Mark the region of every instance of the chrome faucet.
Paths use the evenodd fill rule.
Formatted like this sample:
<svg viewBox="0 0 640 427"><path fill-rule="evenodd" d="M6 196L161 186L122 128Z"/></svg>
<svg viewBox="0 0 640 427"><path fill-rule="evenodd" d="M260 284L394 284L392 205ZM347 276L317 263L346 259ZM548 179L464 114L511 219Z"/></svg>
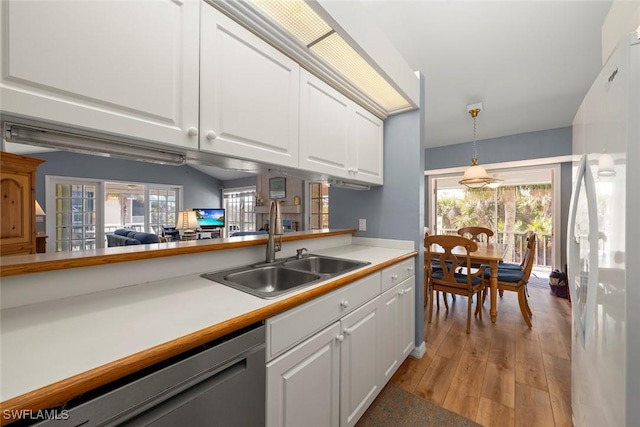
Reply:
<svg viewBox="0 0 640 427"><path fill-rule="evenodd" d="M265 263L271 263L275 261L275 252L281 251L282 243L283 225L280 210L280 204L276 201L272 200L270 203L269 216L269 228L268 239L266 249L266 256ZM280 236L279 242L275 243L275 235Z"/></svg>
<svg viewBox="0 0 640 427"><path fill-rule="evenodd" d="M304 248L296 249L296 259L301 259L305 256L304 251L308 257L309 253L308 249L303 247Z"/></svg>

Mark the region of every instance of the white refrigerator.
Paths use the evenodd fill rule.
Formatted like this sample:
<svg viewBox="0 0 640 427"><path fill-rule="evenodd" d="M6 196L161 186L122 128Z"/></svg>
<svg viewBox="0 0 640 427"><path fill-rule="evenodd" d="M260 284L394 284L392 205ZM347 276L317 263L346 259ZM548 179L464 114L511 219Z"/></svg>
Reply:
<svg viewBox="0 0 640 427"><path fill-rule="evenodd" d="M573 316L572 339L572 414L575 427L609 427L640 426L640 41L634 32L620 44L606 64L581 104L573 123L574 181L569 217L567 254Z"/></svg>

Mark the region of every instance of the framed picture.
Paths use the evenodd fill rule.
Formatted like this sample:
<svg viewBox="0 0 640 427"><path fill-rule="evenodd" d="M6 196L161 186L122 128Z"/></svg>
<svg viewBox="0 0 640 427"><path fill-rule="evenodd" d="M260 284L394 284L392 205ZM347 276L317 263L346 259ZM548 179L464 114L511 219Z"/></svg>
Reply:
<svg viewBox="0 0 640 427"><path fill-rule="evenodd" d="M275 177L269 179L269 199L282 199L286 198L286 178L282 177Z"/></svg>

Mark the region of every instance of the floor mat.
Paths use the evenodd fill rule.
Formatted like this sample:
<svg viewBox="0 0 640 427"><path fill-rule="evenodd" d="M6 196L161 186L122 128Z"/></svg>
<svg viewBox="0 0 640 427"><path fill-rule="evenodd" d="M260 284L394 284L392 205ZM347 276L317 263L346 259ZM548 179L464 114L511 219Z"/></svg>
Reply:
<svg viewBox="0 0 640 427"><path fill-rule="evenodd" d="M454 427L479 426L481 425L414 395L390 383L384 388L356 425L356 427L420 427L427 426Z"/></svg>

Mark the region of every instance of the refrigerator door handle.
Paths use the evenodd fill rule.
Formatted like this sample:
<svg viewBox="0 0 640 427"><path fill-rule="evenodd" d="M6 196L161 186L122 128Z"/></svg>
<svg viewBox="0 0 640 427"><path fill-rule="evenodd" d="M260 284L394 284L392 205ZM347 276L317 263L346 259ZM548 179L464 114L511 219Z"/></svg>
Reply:
<svg viewBox="0 0 640 427"><path fill-rule="evenodd" d="M567 252L569 283L574 321L577 335L582 346L586 348L590 335L593 330L596 314L596 298L598 290L598 238L599 230L595 184L589 163L587 155L583 155L578 166L575 189L572 194L569 215L568 230L569 234ZM588 218L588 230L580 230L580 234L576 233L580 198L582 188L586 197L586 212L581 212L582 215L586 214ZM586 241L588 245L588 256L582 256L586 248L580 244Z"/></svg>

